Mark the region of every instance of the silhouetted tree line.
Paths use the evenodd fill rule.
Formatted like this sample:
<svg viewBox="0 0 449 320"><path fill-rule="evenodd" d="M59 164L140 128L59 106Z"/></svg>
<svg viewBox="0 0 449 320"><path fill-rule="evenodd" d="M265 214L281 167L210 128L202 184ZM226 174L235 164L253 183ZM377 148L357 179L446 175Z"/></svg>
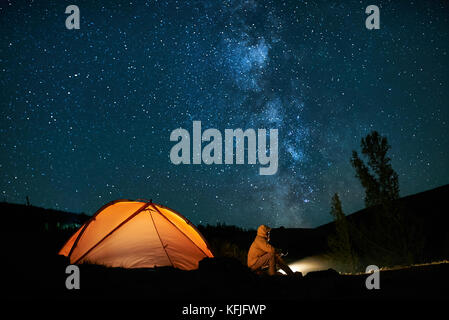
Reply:
<svg viewBox="0 0 449 320"><path fill-rule="evenodd" d="M234 258L240 261L243 265L247 265L247 254L250 246L256 235L256 230L249 230L235 226L222 223L219 223L214 226L209 224L205 226L201 225L197 227L207 240L213 252L216 257L221 257Z"/></svg>

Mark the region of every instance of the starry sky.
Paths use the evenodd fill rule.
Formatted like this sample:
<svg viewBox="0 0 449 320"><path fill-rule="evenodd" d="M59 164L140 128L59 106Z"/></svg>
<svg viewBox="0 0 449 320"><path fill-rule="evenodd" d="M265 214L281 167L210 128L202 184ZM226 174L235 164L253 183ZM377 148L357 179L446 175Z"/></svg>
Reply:
<svg viewBox="0 0 449 320"><path fill-rule="evenodd" d="M351 150L360 150L360 140L374 129L387 136L392 147L391 154L393 168L399 173L401 197L449 183L449 3L445 1L258 1L254 0L194 1L77 1L1 1L0 92L0 194L4 202L24 203L27 195L33 205L75 212L93 213L104 204L115 199L150 199L179 211L196 224L215 224L219 222L253 228L262 223L277 227L313 227L330 221L330 200L333 193L339 192L346 214L362 208L364 193L350 164ZM260 165L173 165L170 161L170 133L179 126L191 131L194 120L201 121L203 129L270 128L279 130L279 170L274 176L259 175ZM68 30L65 26L65 7L71 4L77 4L81 13L80 30ZM380 7L380 30L367 30L365 8L373 3Z"/></svg>

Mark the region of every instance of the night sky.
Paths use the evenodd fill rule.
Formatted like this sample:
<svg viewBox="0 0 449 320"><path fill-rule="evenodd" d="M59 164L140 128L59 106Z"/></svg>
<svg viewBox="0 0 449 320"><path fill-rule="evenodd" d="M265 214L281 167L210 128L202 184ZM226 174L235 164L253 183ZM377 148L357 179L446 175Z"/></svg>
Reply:
<svg viewBox="0 0 449 320"><path fill-rule="evenodd" d="M175 209L197 224L223 223L255 228L262 223L277 227L313 227L330 221L330 200L333 193L339 192L346 214L362 208L364 193L349 162L352 150L360 150L360 140L374 129L387 136L392 147L391 154L393 168L398 172L402 197L449 183L449 3L445 1L254 1L76 1L1 2L0 90L0 193L3 201L24 203L27 195L32 205L90 214L109 201L121 198L133 199L146 198ZM201 120L203 129L274 128L279 129L279 170L274 176L259 175L260 165L175 165L170 162L170 132L179 127L192 131L193 120ZM79 5L81 15L80 30L67 30L65 8L71 4ZM365 8L372 3L380 7L380 30L367 30Z"/></svg>

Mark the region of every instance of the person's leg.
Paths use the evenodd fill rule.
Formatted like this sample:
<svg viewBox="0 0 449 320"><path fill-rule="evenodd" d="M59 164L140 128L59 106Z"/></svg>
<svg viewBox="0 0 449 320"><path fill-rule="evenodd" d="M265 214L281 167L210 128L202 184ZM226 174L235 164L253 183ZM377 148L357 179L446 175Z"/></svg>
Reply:
<svg viewBox="0 0 449 320"><path fill-rule="evenodd" d="M269 257L269 275L274 275L276 272L276 254L274 253L268 253Z"/></svg>
<svg viewBox="0 0 449 320"><path fill-rule="evenodd" d="M274 255L269 253L266 253L258 258L254 265L253 264L250 268L254 271L262 268L266 266L268 266L270 267L272 263L271 261L272 259L274 264Z"/></svg>
<svg viewBox="0 0 449 320"><path fill-rule="evenodd" d="M278 265L279 269L281 269L288 275L293 275L294 273L291 269L284 261L281 257L280 255L276 254L275 256L276 264Z"/></svg>

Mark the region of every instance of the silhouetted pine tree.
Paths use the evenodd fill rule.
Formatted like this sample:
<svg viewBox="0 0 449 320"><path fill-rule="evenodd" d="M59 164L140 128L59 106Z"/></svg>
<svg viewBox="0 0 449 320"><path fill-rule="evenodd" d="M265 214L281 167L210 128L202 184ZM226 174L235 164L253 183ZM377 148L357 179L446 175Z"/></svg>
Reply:
<svg viewBox="0 0 449 320"><path fill-rule="evenodd" d="M333 216L335 223L335 234L329 236L328 241L329 248L331 249L331 253L334 259L339 265L341 271L347 271L352 272L356 271L357 265L357 259L351 244L350 229L346 216L343 212L341 202L337 193L336 192L332 198L330 214Z"/></svg>
<svg viewBox="0 0 449 320"><path fill-rule="evenodd" d="M379 209L369 231L364 233L365 240L373 244L375 243L376 250L381 248L382 256L386 264L405 263L411 263L416 257L422 245L422 235L419 235L414 225L405 216L403 210L399 205L399 186L398 175L393 169L391 165L391 160L387 154L391 147L388 143L387 138L382 136L378 132L374 131L361 140L361 154L367 158L367 164L361 159L356 151L353 151L351 162L356 171L356 176L360 181L365 190L365 203L366 207L378 206Z"/></svg>
<svg viewBox="0 0 449 320"><path fill-rule="evenodd" d="M399 198L399 188L398 175L393 169L391 165L391 160L387 155L388 150L391 148L387 141L387 138L380 136L378 132L374 131L361 140L362 154L368 158L367 166L360 158L357 152L353 151L351 162L356 171L356 176L360 181L365 190L365 203L366 207L383 204L387 201L392 201Z"/></svg>

